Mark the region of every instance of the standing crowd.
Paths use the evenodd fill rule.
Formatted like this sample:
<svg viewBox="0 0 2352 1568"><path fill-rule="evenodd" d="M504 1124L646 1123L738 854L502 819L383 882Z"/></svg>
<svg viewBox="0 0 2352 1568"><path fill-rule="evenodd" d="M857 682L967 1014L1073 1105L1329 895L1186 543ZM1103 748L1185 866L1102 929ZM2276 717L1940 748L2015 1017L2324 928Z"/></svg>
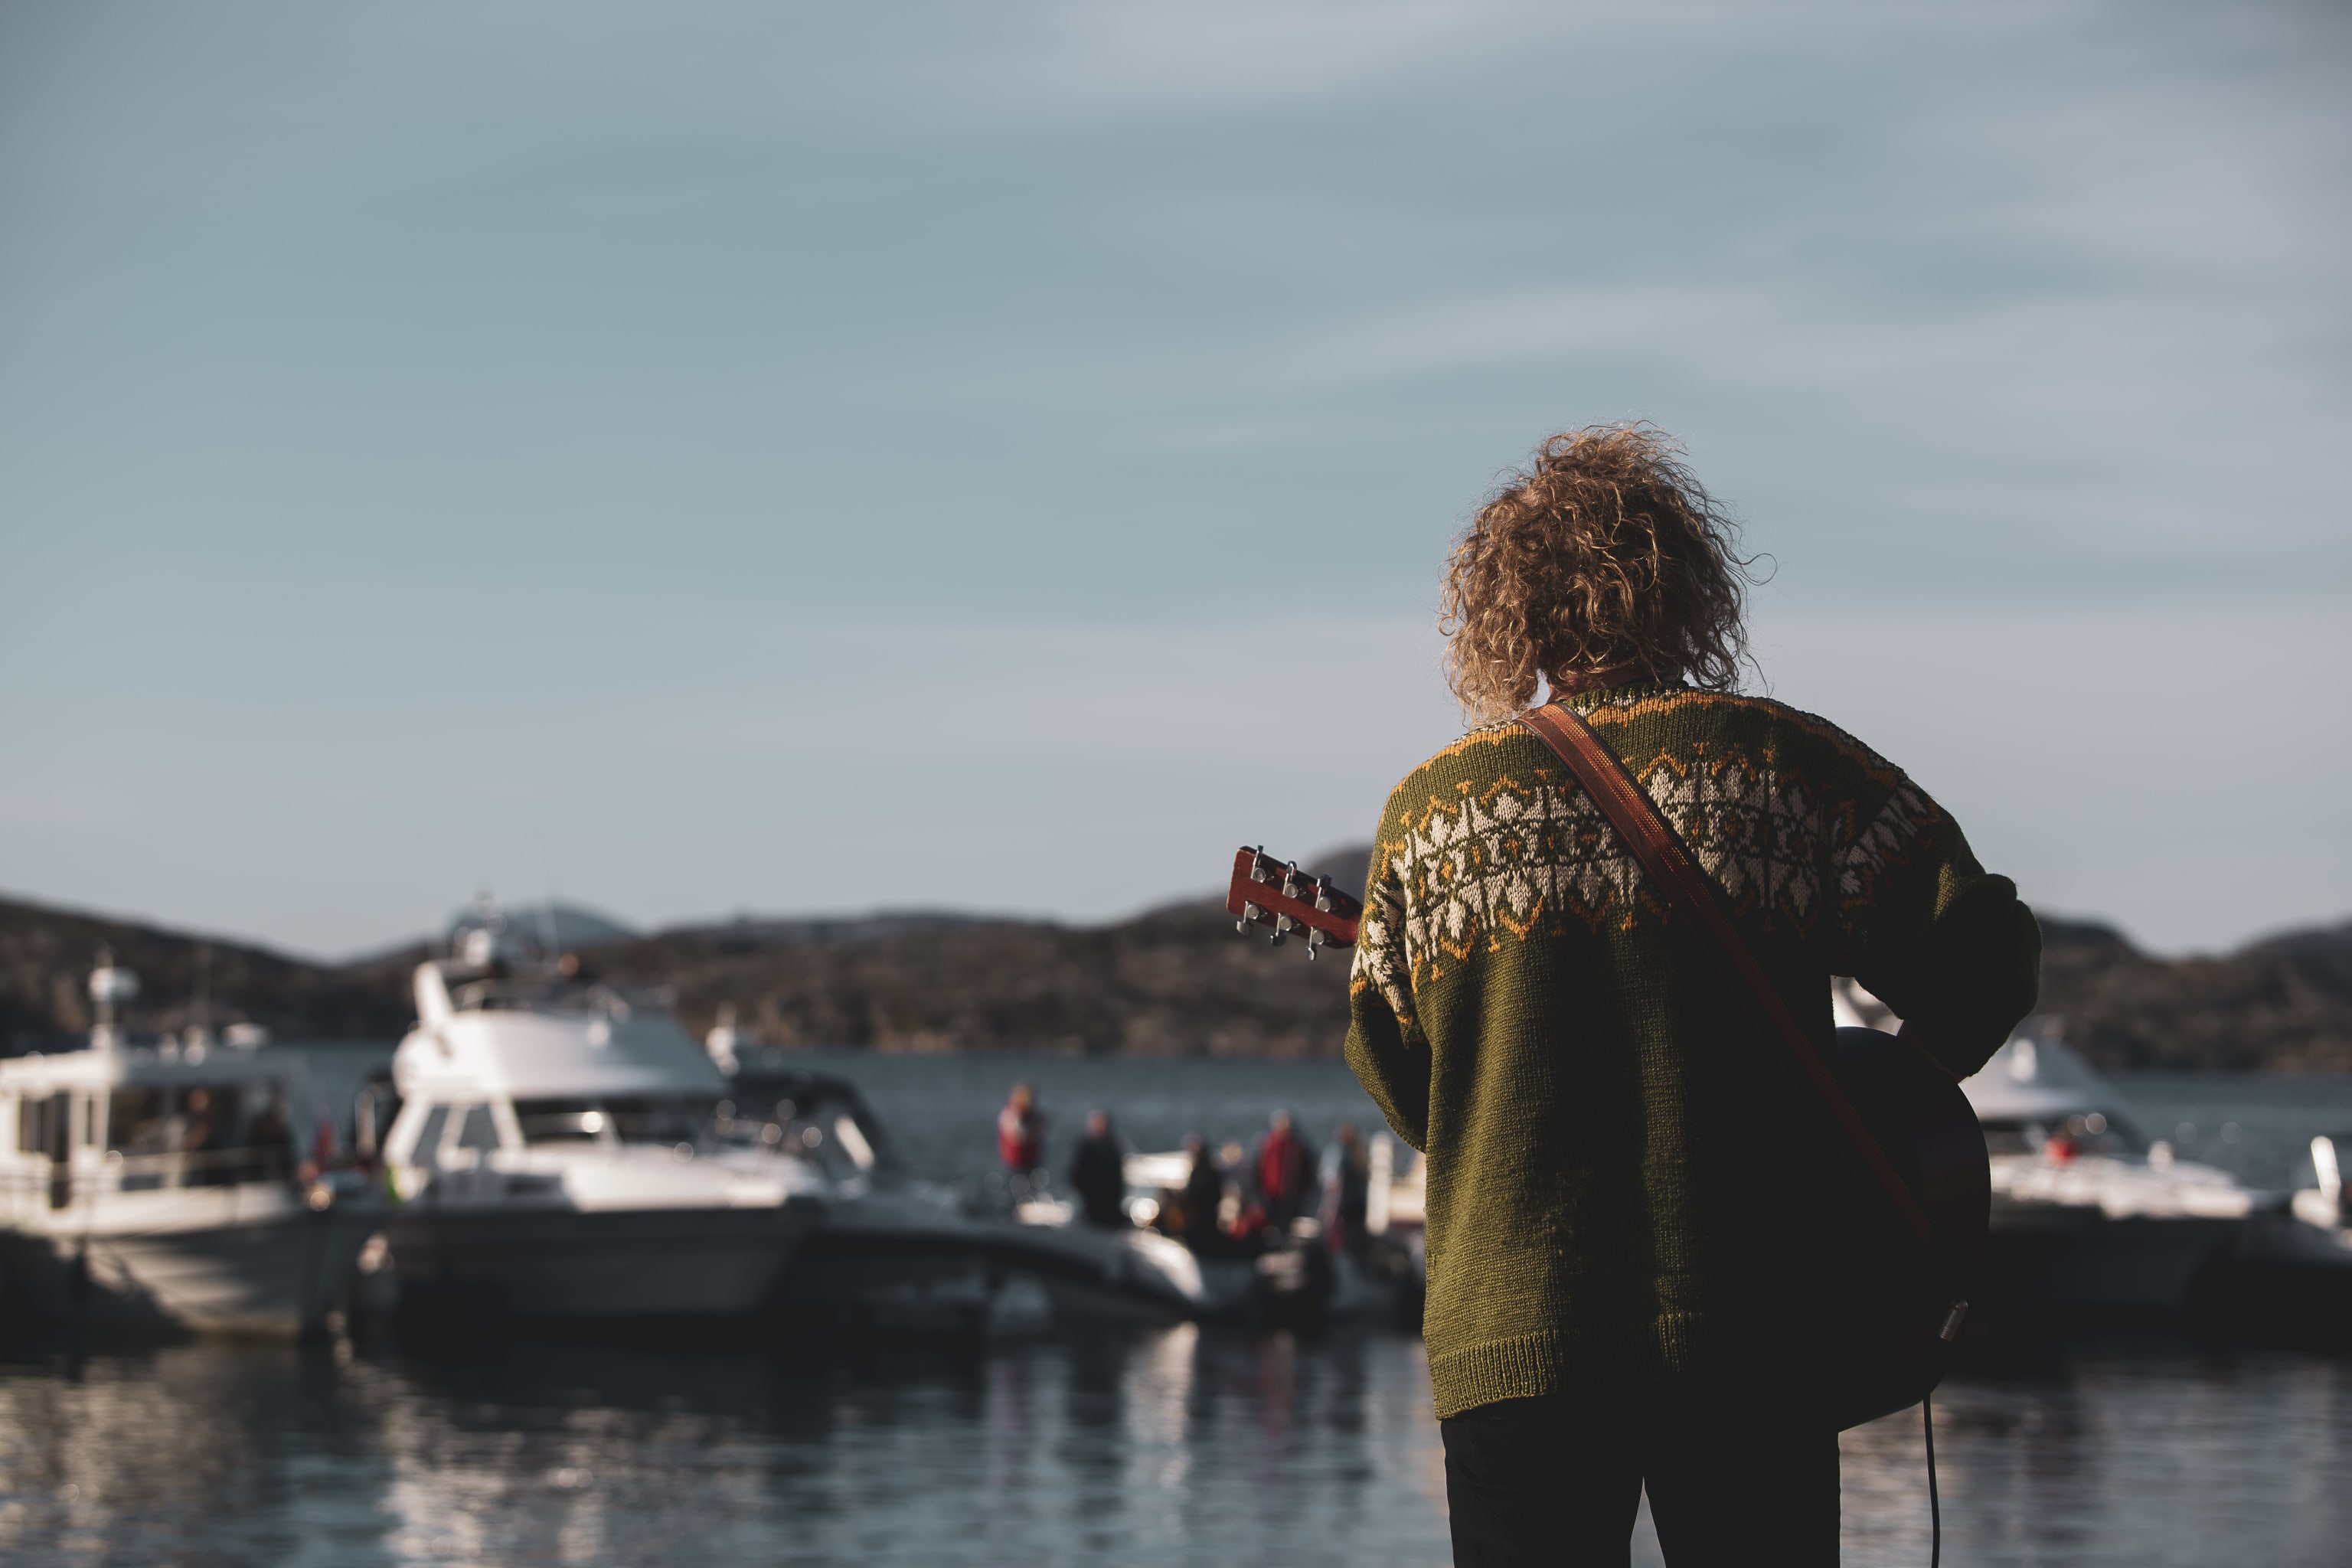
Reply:
<svg viewBox="0 0 2352 1568"><path fill-rule="evenodd" d="M1363 1235L1371 1173L1368 1143L1355 1122L1340 1121L1329 1148L1319 1153L1286 1110L1276 1110L1251 1150L1235 1140L1213 1146L1197 1131L1182 1139L1188 1167L1181 1186L1130 1201L1126 1169L1129 1153L1106 1109L1091 1109L1066 1171L1077 1220L1106 1228L1146 1224L1204 1253L1246 1251L1295 1237L1320 1236L1335 1251L1356 1246ZM1014 1084L996 1120L997 1151L1016 1204L1045 1198L1052 1186L1046 1143L1047 1118L1031 1084Z"/></svg>

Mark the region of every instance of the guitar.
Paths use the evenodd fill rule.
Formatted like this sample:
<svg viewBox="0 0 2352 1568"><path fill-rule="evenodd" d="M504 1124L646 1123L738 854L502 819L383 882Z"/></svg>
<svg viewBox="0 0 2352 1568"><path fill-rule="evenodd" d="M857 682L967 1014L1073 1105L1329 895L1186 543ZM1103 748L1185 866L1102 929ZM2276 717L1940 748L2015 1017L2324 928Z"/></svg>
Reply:
<svg viewBox="0 0 2352 1568"><path fill-rule="evenodd" d="M1924 1251L1885 1247L1885 1288L1895 1310L1866 1313L1846 1326L1839 1356L1816 1373L1818 1395L1841 1429L1907 1407L1929 1394L1950 1367L1958 1333L1979 1278L1990 1219L1990 1184L1988 1149L1973 1108L1958 1083L1934 1067L1910 1044L1878 1029L1839 1027L1828 1065L1841 1089L1932 1225L1934 1240Z"/></svg>
<svg viewBox="0 0 2352 1568"><path fill-rule="evenodd" d="M1360 931L1361 902L1334 886L1328 876L1308 877L1296 863L1273 859L1262 848L1244 846L1236 851L1225 907L1236 919L1236 931L1254 935L1260 921L1267 921L1270 944L1283 946L1292 931L1303 931L1307 957L1312 961L1322 947L1352 947Z"/></svg>

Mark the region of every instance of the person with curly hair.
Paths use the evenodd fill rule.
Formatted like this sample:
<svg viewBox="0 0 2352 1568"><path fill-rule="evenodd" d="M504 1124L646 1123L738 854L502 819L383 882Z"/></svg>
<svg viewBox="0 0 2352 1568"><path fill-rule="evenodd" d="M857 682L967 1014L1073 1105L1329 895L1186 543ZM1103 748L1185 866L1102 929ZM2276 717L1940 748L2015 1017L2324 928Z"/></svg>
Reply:
<svg viewBox="0 0 2352 1568"><path fill-rule="evenodd" d="M1426 1156L1426 1351L1443 1436L1456 1563L1623 1563L1643 1489L1669 1563L1833 1563L1838 1556L1838 1447L1834 1423L1808 1395L1807 1371L1835 1356L1833 1303L1859 1284L1868 1197L1802 1096L1567 768L1513 715L1539 700L1573 708L1622 760L1677 833L1776 988L1826 1052L1832 1041L1832 976L1853 976L1905 1018L1905 1038L1956 1079L1979 1068L2035 1002L2040 931L2010 879L1984 872L1953 819L1895 765L1825 720L1739 689L1748 569L1732 523L1660 431L1622 425L1553 435L1485 501L1453 550L1444 588L1447 678L1475 727L1399 783L1380 820L1351 976L1347 1058L1397 1133Z"/></svg>

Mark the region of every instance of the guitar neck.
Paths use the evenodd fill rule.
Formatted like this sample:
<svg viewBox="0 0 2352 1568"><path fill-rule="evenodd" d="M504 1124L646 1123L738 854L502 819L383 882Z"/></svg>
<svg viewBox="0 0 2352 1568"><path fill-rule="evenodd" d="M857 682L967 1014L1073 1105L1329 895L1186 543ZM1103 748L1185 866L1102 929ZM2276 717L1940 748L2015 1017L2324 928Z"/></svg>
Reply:
<svg viewBox="0 0 2352 1568"><path fill-rule="evenodd" d="M1281 945L1294 931L1301 933L1310 960L1321 947L1350 947L1357 941L1362 907L1358 900L1334 886L1328 877L1310 877L1293 863L1274 859L1258 847L1244 847L1236 852L1226 903L1227 911L1236 917L1236 931L1250 935L1264 921L1271 944Z"/></svg>

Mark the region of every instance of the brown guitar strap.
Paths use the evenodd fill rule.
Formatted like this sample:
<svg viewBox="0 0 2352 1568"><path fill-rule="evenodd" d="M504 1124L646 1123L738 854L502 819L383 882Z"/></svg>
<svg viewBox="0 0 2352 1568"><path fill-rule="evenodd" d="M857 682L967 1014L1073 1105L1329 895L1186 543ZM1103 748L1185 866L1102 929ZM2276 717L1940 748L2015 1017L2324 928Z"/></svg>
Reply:
<svg viewBox="0 0 2352 1568"><path fill-rule="evenodd" d="M1642 865L1674 914L1687 927L1731 993L1743 1000L1757 1023L1780 1040L1792 1062L1811 1083L1915 1240L1932 1252L1936 1238L1935 1226L1916 1195L1903 1180L1798 1021L1729 921L1714 891L1655 805L1619 758L1578 713L1554 703L1522 712L1517 719L1562 760Z"/></svg>

